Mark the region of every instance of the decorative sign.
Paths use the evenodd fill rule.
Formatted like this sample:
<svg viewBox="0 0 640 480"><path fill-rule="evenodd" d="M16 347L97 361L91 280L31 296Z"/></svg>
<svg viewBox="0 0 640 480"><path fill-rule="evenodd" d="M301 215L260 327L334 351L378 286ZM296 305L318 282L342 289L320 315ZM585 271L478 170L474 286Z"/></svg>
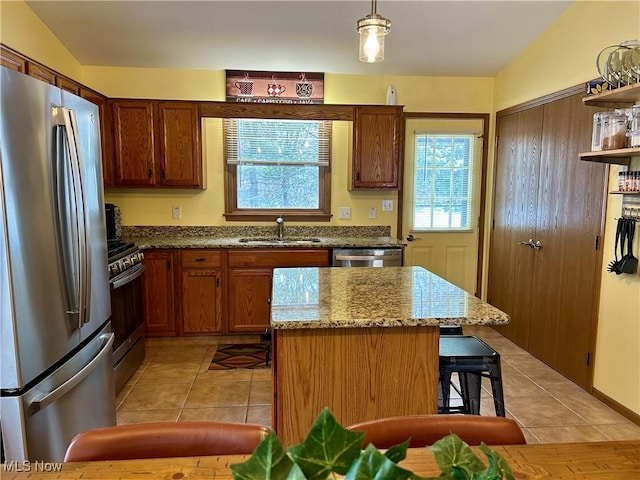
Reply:
<svg viewBox="0 0 640 480"><path fill-rule="evenodd" d="M309 104L322 104L324 100L324 73L252 71L226 70L226 102L274 103Z"/></svg>

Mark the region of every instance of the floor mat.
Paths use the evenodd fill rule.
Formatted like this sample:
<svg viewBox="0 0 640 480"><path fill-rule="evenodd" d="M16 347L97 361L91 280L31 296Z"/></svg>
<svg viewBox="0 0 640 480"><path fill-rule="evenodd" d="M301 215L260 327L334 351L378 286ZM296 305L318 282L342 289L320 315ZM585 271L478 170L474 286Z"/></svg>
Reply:
<svg viewBox="0 0 640 480"><path fill-rule="evenodd" d="M267 368L266 363L266 344L257 343L255 344L220 344L217 349L208 370L225 370L237 368L255 369L262 368Z"/></svg>

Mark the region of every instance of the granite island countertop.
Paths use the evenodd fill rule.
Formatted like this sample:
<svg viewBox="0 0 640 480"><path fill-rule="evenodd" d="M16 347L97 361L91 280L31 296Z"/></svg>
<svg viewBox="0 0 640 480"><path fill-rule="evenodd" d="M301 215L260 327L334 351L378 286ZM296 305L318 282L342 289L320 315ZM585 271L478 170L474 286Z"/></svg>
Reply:
<svg viewBox="0 0 640 480"><path fill-rule="evenodd" d="M510 318L507 314L421 267L396 267L344 268L313 267L309 268L274 268L271 308L271 328L276 329L307 329L458 325L493 325L509 323Z"/></svg>

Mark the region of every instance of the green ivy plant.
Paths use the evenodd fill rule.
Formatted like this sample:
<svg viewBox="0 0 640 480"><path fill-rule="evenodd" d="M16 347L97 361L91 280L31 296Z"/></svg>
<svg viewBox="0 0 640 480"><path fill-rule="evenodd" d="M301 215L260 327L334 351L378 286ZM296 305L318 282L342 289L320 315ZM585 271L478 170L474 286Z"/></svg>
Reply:
<svg viewBox="0 0 640 480"><path fill-rule="evenodd" d="M488 458L488 467L476 456L470 447L455 434L448 435L427 448L433 452L441 473L439 477L422 477L400 467L398 463L406 458L409 440L390 448L383 454L371 444L362 450L364 432L352 432L342 427L332 415L326 407L315 421L307 437L303 443L291 447L286 451L274 432L270 433L258 446L249 459L242 463L231 465L233 480L324 480L330 477L348 480L434 480L438 479L461 480L514 480L514 476L504 458L483 443L479 448Z"/></svg>

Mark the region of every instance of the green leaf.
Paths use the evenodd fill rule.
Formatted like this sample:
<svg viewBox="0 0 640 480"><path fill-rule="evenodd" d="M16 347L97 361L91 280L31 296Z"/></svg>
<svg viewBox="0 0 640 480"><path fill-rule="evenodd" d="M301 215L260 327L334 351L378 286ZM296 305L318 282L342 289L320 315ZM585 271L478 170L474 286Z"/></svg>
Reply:
<svg viewBox="0 0 640 480"><path fill-rule="evenodd" d="M352 432L342 427L331 414L328 408L325 408L317 418L304 442L298 445L290 447L289 451L294 461L301 469L309 480L325 480L332 471L342 475L347 473L352 463L360 456L364 432Z"/></svg>
<svg viewBox="0 0 640 480"><path fill-rule="evenodd" d="M395 445L390 448L385 452L385 456L395 463L398 463L406 458L406 454L410 443L410 438L401 444Z"/></svg>
<svg viewBox="0 0 640 480"><path fill-rule="evenodd" d="M435 459L442 472L442 477L457 480L464 480L472 478L473 473L484 471L485 467L483 463L473 452L469 446L456 435L452 433L433 444L429 449L434 453Z"/></svg>
<svg viewBox="0 0 640 480"><path fill-rule="evenodd" d="M345 480L384 480L388 479L401 480L405 480L411 477L412 472L401 468L379 451L370 443L345 476Z"/></svg>
<svg viewBox="0 0 640 480"><path fill-rule="evenodd" d="M483 443L482 443L479 448L486 456L489 462L489 467L484 478L487 480L492 480L494 479L499 480L503 479L510 480L516 480L507 462L500 454Z"/></svg>
<svg viewBox="0 0 640 480"><path fill-rule="evenodd" d="M249 459L243 463L233 464L230 466L234 480L305 480L305 477L298 467L290 460L275 433L271 432L258 446Z"/></svg>

